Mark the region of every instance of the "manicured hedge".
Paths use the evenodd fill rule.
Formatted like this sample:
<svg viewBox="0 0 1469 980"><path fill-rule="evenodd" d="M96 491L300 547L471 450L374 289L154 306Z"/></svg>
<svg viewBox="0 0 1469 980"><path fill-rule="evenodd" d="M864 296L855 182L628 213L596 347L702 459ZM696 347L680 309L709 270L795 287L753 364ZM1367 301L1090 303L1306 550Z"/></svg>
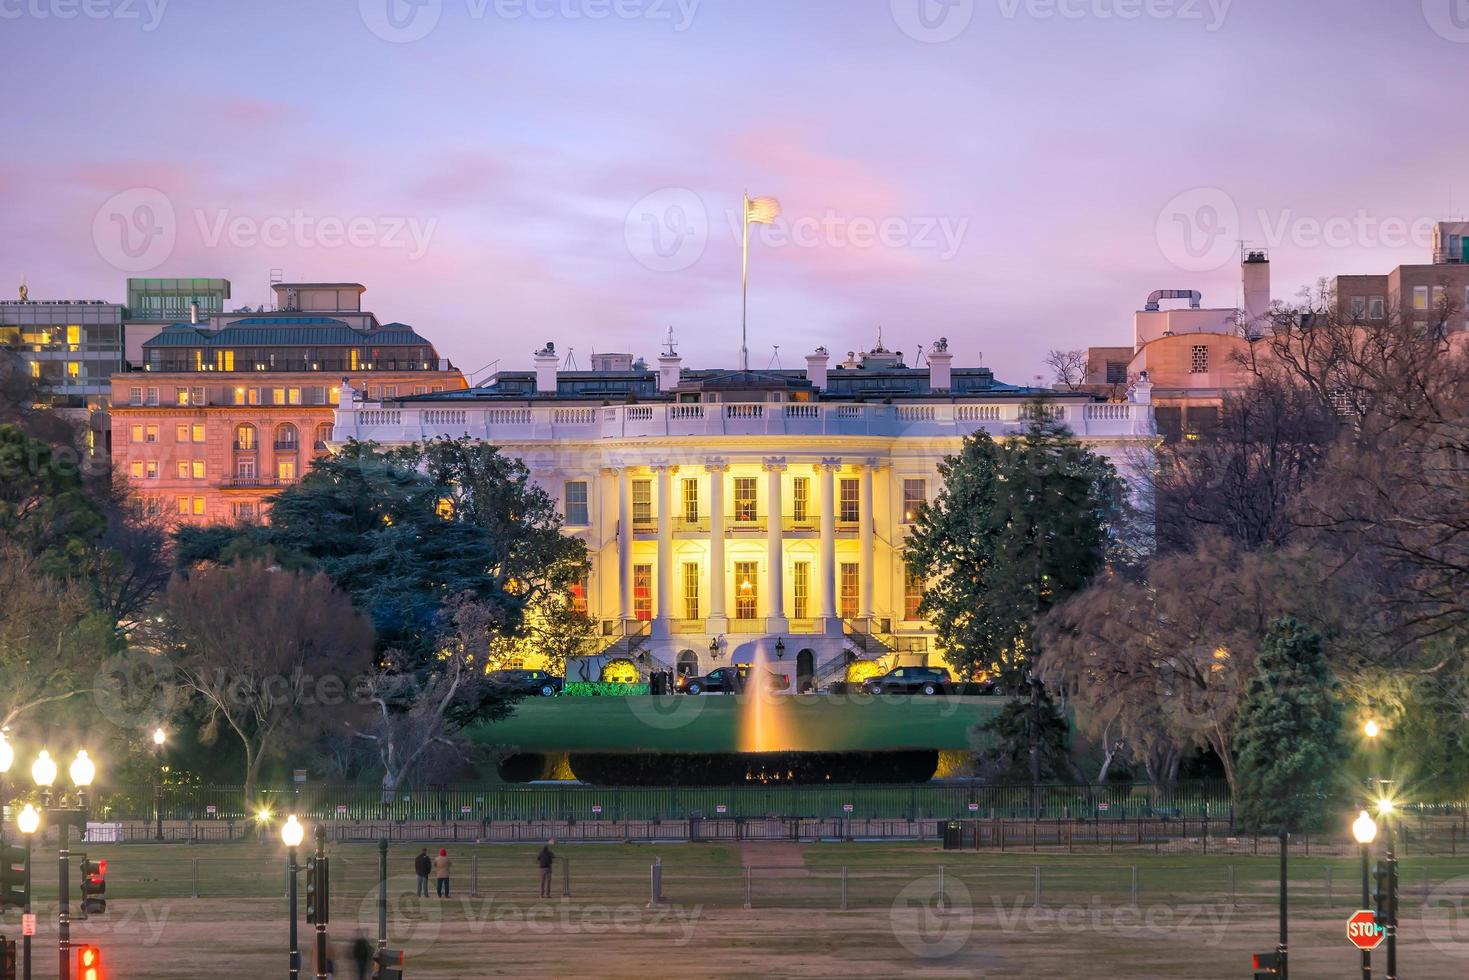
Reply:
<svg viewBox="0 0 1469 980"><path fill-rule="evenodd" d="M588 697L621 697L645 695L649 694L650 687L648 683L629 684L602 682L569 682L565 684L563 695L567 696Z"/></svg>

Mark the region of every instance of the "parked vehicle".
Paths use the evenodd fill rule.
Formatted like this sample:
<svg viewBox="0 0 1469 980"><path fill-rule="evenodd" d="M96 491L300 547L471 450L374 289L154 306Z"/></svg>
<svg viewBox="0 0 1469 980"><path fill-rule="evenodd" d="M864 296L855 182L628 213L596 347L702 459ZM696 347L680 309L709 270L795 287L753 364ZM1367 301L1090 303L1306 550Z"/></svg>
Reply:
<svg viewBox="0 0 1469 980"><path fill-rule="evenodd" d="M680 675L676 686L680 692L692 695L705 694L737 694L743 692L749 683L752 668L748 663L717 668L702 676ZM765 671L767 690L773 692L783 692L789 689L790 676Z"/></svg>
<svg viewBox="0 0 1469 980"><path fill-rule="evenodd" d="M562 692L564 688L564 679L541 670L515 669L505 669L491 672L488 676L490 683L506 689L511 693L521 695L551 697Z"/></svg>
<svg viewBox="0 0 1469 980"><path fill-rule="evenodd" d="M878 677L868 679L863 685L864 692L871 694L896 694L900 693L930 695L947 692L952 682L949 672L943 668L907 666L895 668Z"/></svg>

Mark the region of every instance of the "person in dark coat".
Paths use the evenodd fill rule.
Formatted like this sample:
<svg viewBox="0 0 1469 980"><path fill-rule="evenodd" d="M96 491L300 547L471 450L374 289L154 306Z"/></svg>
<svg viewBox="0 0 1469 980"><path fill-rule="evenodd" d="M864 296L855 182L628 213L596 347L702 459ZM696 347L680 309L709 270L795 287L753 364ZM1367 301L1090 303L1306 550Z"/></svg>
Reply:
<svg viewBox="0 0 1469 980"><path fill-rule="evenodd" d="M415 873L417 877L417 897L428 897L428 881L432 868L432 862L425 847L415 859Z"/></svg>
<svg viewBox="0 0 1469 980"><path fill-rule="evenodd" d="M357 980L367 980L373 954L373 944L363 935L359 932L351 945L351 954L356 970Z"/></svg>
<svg viewBox="0 0 1469 980"><path fill-rule="evenodd" d="M540 888L539 897L546 898L551 897L551 882L552 872L555 856L550 847L557 842L551 838L538 853L536 859L539 868Z"/></svg>

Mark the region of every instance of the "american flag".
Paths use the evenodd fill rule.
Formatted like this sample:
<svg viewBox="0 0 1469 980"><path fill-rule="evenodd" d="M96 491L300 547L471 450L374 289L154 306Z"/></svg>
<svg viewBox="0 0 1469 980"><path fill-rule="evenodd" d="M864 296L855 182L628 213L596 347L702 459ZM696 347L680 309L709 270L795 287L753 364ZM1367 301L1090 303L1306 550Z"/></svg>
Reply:
<svg viewBox="0 0 1469 980"><path fill-rule="evenodd" d="M747 200L746 211L746 218L749 223L760 224L773 224L775 220L781 213L780 203L773 197L759 197Z"/></svg>

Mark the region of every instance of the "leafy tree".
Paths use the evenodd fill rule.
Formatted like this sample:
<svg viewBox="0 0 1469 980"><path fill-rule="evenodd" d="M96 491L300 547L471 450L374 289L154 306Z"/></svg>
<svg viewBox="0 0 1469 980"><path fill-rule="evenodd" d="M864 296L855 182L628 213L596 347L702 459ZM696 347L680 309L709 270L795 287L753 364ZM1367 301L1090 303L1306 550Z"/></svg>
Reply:
<svg viewBox="0 0 1469 980"><path fill-rule="evenodd" d="M252 800L264 760L350 719L356 694L372 668L373 633L370 624L324 574L309 575L246 561L236 566L199 568L170 582L160 605L161 630L160 645L172 659L179 684L195 697L205 724L205 740L226 732L238 740L245 754L245 797Z"/></svg>
<svg viewBox="0 0 1469 980"><path fill-rule="evenodd" d="M1400 714L1393 727L1390 745L1401 760L1400 765L1411 774L1410 781L1416 798L1452 803L1461 802L1469 791L1469 674L1463 653L1456 651L1447 656L1439 670L1413 677Z"/></svg>
<svg viewBox="0 0 1469 980"><path fill-rule="evenodd" d="M71 574L85 563L88 550L100 540L107 526L102 512L89 495L76 461L50 443L30 437L18 425L0 425L0 536L40 558L43 570L59 575Z"/></svg>
<svg viewBox="0 0 1469 980"><path fill-rule="evenodd" d="M1070 781L1078 775L1069 755L1069 730L1065 717L1039 684L1032 688L1034 701L1009 700L997 716L977 726L975 735L993 735L993 746L980 754L979 762L982 771L992 778L1005 782Z"/></svg>
<svg viewBox="0 0 1469 980"><path fill-rule="evenodd" d="M1336 816L1342 787L1343 725L1338 686L1327 663L1320 635L1289 616L1274 621L1260 652L1256 670L1241 708L1234 743L1238 788L1236 795L1239 819L1246 828L1283 835L1323 828Z"/></svg>
<svg viewBox="0 0 1469 980"><path fill-rule="evenodd" d="M1043 404L1032 406L1032 422L1023 435L1000 443L981 431L966 439L959 454L939 464L944 485L934 503L920 512L906 550L907 565L929 582L919 611L933 624L947 660L963 673L980 674L1017 694L1029 683L1039 621L1051 608L1082 589L1103 566L1110 544L1109 529L1121 510L1121 485L1110 463L1075 440L1064 426L1050 418Z"/></svg>

